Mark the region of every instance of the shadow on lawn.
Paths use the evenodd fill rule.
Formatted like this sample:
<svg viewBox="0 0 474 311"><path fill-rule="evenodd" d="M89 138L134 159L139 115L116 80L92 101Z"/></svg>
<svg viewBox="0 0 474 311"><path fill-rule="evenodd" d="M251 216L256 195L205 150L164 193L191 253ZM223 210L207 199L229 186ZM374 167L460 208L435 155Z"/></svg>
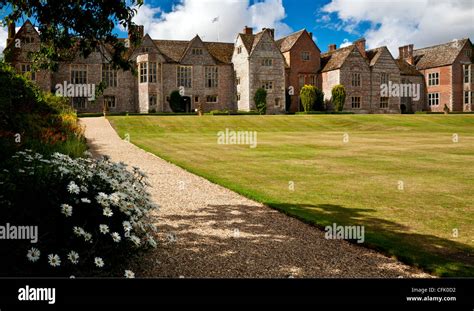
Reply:
<svg viewBox="0 0 474 311"><path fill-rule="evenodd" d="M160 277L177 277L182 275L186 277L287 277L291 275L304 277L408 277L415 271L406 271L393 264L393 260L387 257L379 256L364 248L352 245L345 241L325 240L323 232L309 225L304 225L298 220L284 215L274 210L252 206L234 205L209 205L195 214L165 216L166 220L178 225L178 227L164 226L159 222L163 237L166 241L166 233L171 232L176 234L177 239L176 243L165 243L137 264L136 270L140 275ZM270 204L276 208L297 217L301 217L310 210L315 219L339 218L340 224L354 225L363 223L367 226L365 238L384 246L384 251L390 254L392 249L397 250L397 255L403 254L406 261L418 263L423 257L420 246L411 242L433 245L450 245L450 249L467 249L464 245L435 237L403 233L407 228L399 224L365 215L369 210L352 209L334 205L312 205ZM425 267L441 267L453 275L461 275L467 271L466 267L459 273L457 261L468 265L469 256L456 253L460 258L454 257L455 253L448 253L448 258L433 259L423 262ZM472 275L472 260L470 270Z"/></svg>

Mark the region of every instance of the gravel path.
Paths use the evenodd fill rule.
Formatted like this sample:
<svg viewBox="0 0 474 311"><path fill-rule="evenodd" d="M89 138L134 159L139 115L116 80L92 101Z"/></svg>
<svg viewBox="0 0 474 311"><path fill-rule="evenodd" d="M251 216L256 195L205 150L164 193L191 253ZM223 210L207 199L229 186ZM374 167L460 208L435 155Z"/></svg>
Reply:
<svg viewBox="0 0 474 311"><path fill-rule="evenodd" d="M230 278L251 277L255 278L266 277L278 278L293 277L331 277L335 278L354 277L427 277L430 276L374 251L339 240L326 240L322 231L246 198L184 170L136 147L129 143L120 139L107 120L103 118L83 118L80 122L87 127L85 133L93 154L108 155L114 161L121 161L131 166L139 167L148 174L153 198L161 207L158 213L158 223L161 229L159 247L144 258L135 268L137 275L147 277L219 277Z"/></svg>

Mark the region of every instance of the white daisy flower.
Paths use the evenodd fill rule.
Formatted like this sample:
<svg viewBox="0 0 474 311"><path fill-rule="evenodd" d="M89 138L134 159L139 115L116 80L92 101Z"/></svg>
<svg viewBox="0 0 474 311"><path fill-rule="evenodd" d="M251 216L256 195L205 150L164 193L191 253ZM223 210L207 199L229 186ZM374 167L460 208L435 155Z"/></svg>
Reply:
<svg viewBox="0 0 474 311"><path fill-rule="evenodd" d="M113 215L113 214L112 210L108 207L107 207L103 209L103 215L107 217L112 217Z"/></svg>
<svg viewBox="0 0 474 311"><path fill-rule="evenodd" d="M95 257L94 261L96 266L100 268L102 268L104 265L104 263L103 259L99 257Z"/></svg>
<svg viewBox="0 0 474 311"><path fill-rule="evenodd" d="M130 231L132 230L132 226L130 222L129 221L125 221L124 220L123 225L125 231Z"/></svg>
<svg viewBox="0 0 474 311"><path fill-rule="evenodd" d="M61 208L62 215L63 214L67 217L73 216L72 215L73 207L67 204L62 204L61 206L62 210Z"/></svg>
<svg viewBox="0 0 474 311"><path fill-rule="evenodd" d="M84 229L80 227L75 226L74 228L73 226L73 231L75 235L80 236L84 235L85 233Z"/></svg>
<svg viewBox="0 0 474 311"><path fill-rule="evenodd" d="M111 235L113 239L113 241L117 243L121 241L121 237L120 237L119 233L115 232L111 234Z"/></svg>
<svg viewBox="0 0 474 311"><path fill-rule="evenodd" d="M101 225L99 225L99 227L100 233L105 234L107 234L109 231L109 227L107 225L103 224Z"/></svg>
<svg viewBox="0 0 474 311"><path fill-rule="evenodd" d="M80 192L80 190L79 185L78 187L74 181L71 181L67 187L68 192L72 194L79 194Z"/></svg>
<svg viewBox="0 0 474 311"><path fill-rule="evenodd" d="M90 204L91 202L92 201L87 198L81 198L81 202L84 203Z"/></svg>
<svg viewBox="0 0 474 311"><path fill-rule="evenodd" d="M131 235L129 239L137 246L139 246L141 243L140 237L139 239L137 236L133 235Z"/></svg>
<svg viewBox="0 0 474 311"><path fill-rule="evenodd" d="M83 193L88 193L88 188L85 186L81 186L80 189Z"/></svg>
<svg viewBox="0 0 474 311"><path fill-rule="evenodd" d="M127 278L135 278L135 274L130 270L125 270L125 272L124 276Z"/></svg>
<svg viewBox="0 0 474 311"><path fill-rule="evenodd" d="M72 251L70 252L69 252L67 256L71 263L76 264L78 263L79 259L79 254L76 252Z"/></svg>
<svg viewBox="0 0 474 311"><path fill-rule="evenodd" d="M92 234L90 233L84 233L83 236L85 241L88 242L88 241L92 242Z"/></svg>
<svg viewBox="0 0 474 311"><path fill-rule="evenodd" d="M48 256L48 260L49 264L53 267L57 267L60 266L61 262L60 257L57 255L53 254L49 254Z"/></svg>
<svg viewBox="0 0 474 311"><path fill-rule="evenodd" d="M30 248L32 249L28 250L27 256L28 260L32 262L36 262L40 257L40 252L39 250L35 248Z"/></svg>

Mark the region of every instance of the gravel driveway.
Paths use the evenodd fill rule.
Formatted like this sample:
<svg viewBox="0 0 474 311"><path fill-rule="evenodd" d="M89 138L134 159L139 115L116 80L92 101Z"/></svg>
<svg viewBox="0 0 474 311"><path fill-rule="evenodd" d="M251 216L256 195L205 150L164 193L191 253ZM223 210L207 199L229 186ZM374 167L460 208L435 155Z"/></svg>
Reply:
<svg viewBox="0 0 474 311"><path fill-rule="evenodd" d="M121 161L131 166L137 166L147 173L153 188L150 189L154 199L161 207L157 213L158 223L161 229L159 247L150 253L138 263L134 270L140 277L212 277L237 278L248 277L257 278L316 277L347 278L358 277L429 277L429 275L376 252L341 240L326 240L322 231L244 197L175 166L120 139L107 120L103 118L83 118L80 122L87 127L85 133L92 152L96 155L107 155L114 161Z"/></svg>

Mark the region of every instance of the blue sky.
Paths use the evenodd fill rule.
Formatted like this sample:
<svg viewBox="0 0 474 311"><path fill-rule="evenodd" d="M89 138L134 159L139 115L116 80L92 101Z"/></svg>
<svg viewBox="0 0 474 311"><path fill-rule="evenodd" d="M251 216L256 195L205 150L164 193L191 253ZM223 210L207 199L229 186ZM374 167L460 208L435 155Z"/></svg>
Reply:
<svg viewBox="0 0 474 311"><path fill-rule="evenodd" d="M258 30L264 27L276 29L276 36L280 37L304 28L313 33L315 40L322 51L326 51L329 44L345 45L361 37L365 37L369 48L387 45L394 55L398 57L398 46L414 43L416 48L433 45L467 37L474 39L474 0L443 1L439 0L145 0L145 5L141 7L135 21L146 26L144 30L156 39L183 39L188 40L198 34L206 41L221 41L232 42L245 25L251 26ZM7 30L0 28L0 49L3 48ZM211 22L215 17L219 17L219 23ZM125 36L124 32L117 28L121 36Z"/></svg>

